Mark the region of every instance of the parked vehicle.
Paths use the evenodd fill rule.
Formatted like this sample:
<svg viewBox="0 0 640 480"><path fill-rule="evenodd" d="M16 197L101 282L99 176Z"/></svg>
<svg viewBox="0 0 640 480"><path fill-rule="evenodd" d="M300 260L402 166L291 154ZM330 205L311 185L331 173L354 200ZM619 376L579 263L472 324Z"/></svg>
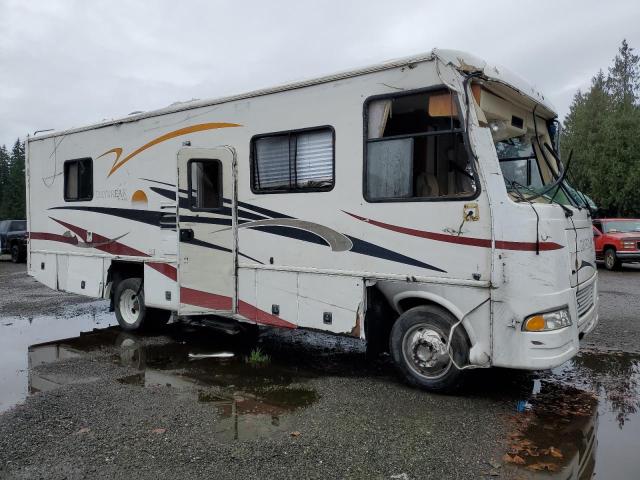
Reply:
<svg viewBox="0 0 640 480"><path fill-rule="evenodd" d="M619 269L622 263L631 263L640 262L640 219L606 218L601 219L597 219L593 221L593 232L596 256L597 259L603 261L605 266L609 270Z"/></svg>
<svg viewBox="0 0 640 480"><path fill-rule="evenodd" d="M579 192L568 190L556 145L556 112L543 96L514 75L461 51L435 50L431 53L297 83L215 100L195 101L81 128L28 138L27 169L30 274L51 288L110 299L122 329L133 330L169 316L210 318L229 327L260 324L288 328L310 328L364 339L371 353L388 349L406 381L434 391L458 386L466 368L497 366L524 369L548 369L565 362L579 351L579 339L597 324L597 281L590 215Z"/></svg>
<svg viewBox="0 0 640 480"><path fill-rule="evenodd" d="M25 262L27 255L27 243L26 220L5 220L0 222L0 254L10 254L14 263Z"/></svg>

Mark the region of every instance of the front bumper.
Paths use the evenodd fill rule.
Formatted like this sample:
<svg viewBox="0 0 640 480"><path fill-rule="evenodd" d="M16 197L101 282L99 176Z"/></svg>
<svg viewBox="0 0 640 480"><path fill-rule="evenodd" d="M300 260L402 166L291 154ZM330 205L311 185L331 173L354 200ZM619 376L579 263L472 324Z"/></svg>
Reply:
<svg viewBox="0 0 640 480"><path fill-rule="evenodd" d="M616 254L617 258L622 262L640 262L640 250L638 251L617 251Z"/></svg>
<svg viewBox="0 0 640 480"><path fill-rule="evenodd" d="M532 332L522 331L522 321L511 327L500 343L494 345L494 349L500 349L499 361L495 362L495 366L510 368L530 370L542 370L554 368L568 361L579 352L579 340L592 331L598 323L598 298L597 275L593 275L590 279L575 287L550 295L546 295L546 301L551 302L548 307L568 305L573 324L561 329L543 332ZM542 306L542 298L538 303ZM531 301L527 307L531 309ZM527 315L534 313L529 311ZM578 298L580 294L580 305Z"/></svg>

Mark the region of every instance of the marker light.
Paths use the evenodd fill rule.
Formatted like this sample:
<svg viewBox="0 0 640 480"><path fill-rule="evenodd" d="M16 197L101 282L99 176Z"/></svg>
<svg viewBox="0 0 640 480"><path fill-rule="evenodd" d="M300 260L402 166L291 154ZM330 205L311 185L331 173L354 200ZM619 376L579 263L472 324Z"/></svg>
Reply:
<svg viewBox="0 0 640 480"><path fill-rule="evenodd" d="M557 330L571 325L572 323L567 307L556 311L538 314L526 318L523 324L523 330L534 332Z"/></svg>

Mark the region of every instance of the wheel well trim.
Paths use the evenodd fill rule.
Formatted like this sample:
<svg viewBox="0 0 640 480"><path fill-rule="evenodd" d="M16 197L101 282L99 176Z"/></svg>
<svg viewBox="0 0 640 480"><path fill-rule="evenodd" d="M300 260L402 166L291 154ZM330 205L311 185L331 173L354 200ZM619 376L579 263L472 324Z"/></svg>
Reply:
<svg viewBox="0 0 640 480"><path fill-rule="evenodd" d="M395 295L392 300L393 306L396 311L401 314L405 312L404 311L399 304L404 300L409 299L416 299L423 300L427 303L434 304L441 307L446 310L454 316L456 320L462 320L462 324L472 347L477 343L477 336L469 319L465 318L465 315L455 304L439 295L430 292L418 291L405 291Z"/></svg>

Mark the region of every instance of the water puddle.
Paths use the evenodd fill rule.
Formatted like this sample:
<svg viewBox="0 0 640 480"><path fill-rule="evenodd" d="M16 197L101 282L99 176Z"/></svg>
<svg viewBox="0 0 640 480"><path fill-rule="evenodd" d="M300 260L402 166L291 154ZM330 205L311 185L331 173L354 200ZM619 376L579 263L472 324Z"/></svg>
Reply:
<svg viewBox="0 0 640 480"><path fill-rule="evenodd" d="M109 353L117 364L135 369L137 373L117 378L118 383L139 388L156 389L167 389L179 396L208 406L218 415L216 433L219 438L231 440L260 438L275 435L289 434L294 429L288 415L296 410L313 404L318 398L317 393L304 383L316 374L300 368L293 362L284 363L270 358L264 353L250 352L238 345L234 346L229 337L204 329L178 325L168 328L160 336L152 337L131 334L115 329L107 329L56 342L32 346L29 350L30 364L34 367L50 362L79 357L85 352L99 350L104 353ZM58 387L66 383L79 383L73 379L52 378L47 369L31 368L29 378L29 391L33 393ZM90 377L81 381L93 381Z"/></svg>
<svg viewBox="0 0 640 480"><path fill-rule="evenodd" d="M66 308L57 315L40 315L25 317L0 316L0 352L2 352L2 361L0 367L0 413L23 401L27 397L29 390L28 382L29 362L28 347L33 344L76 336L81 332L91 331L95 329L108 327L116 323L115 318L108 310L108 302L99 301ZM46 355L55 357L56 353L55 349L47 351ZM58 354L64 356L64 351Z"/></svg>
<svg viewBox="0 0 640 480"><path fill-rule="evenodd" d="M640 406L640 356L622 353L609 353L583 352L573 360L549 373L533 379L531 394L515 400L515 414L509 419L512 431L507 444L507 452L503 458L504 470L508 478L529 479L589 479L593 478L622 479L638 478L640 467L638 448L640 441L640 419L637 414Z"/></svg>

